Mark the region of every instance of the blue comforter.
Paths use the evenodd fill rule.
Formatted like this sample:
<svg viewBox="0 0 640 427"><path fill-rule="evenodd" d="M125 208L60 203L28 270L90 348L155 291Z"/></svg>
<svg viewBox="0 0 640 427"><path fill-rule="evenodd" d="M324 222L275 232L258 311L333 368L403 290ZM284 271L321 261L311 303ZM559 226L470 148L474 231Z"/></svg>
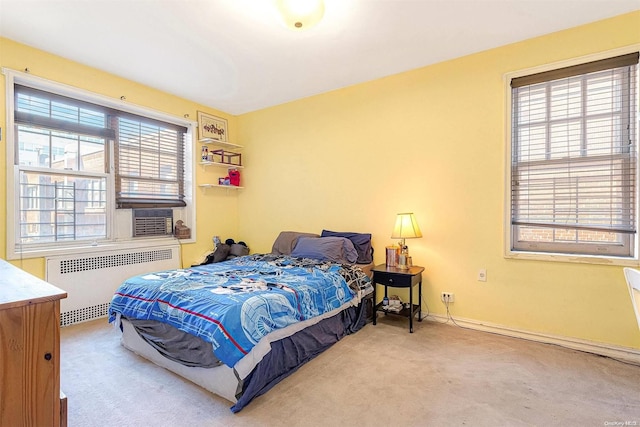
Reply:
<svg viewBox="0 0 640 427"><path fill-rule="evenodd" d="M277 329L330 312L350 302L357 302L357 290L370 280L359 269L332 263L270 255L251 255L222 262L186 269L170 270L132 277L119 287L112 300L109 310L110 322L114 320L118 313L128 318L156 320L167 323L181 330L200 337L212 344L216 357L231 368L258 343L262 337Z"/></svg>

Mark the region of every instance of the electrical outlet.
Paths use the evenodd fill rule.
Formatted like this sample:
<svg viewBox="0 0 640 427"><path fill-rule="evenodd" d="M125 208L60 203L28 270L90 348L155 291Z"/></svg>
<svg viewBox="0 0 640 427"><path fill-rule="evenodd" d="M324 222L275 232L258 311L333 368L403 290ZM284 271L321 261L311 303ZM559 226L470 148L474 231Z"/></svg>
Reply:
<svg viewBox="0 0 640 427"><path fill-rule="evenodd" d="M454 301L454 294L449 292L442 292L441 295L441 299L443 303L453 303Z"/></svg>
<svg viewBox="0 0 640 427"><path fill-rule="evenodd" d="M477 280L482 282L486 282L487 280L487 273L486 269L483 268L478 270Z"/></svg>

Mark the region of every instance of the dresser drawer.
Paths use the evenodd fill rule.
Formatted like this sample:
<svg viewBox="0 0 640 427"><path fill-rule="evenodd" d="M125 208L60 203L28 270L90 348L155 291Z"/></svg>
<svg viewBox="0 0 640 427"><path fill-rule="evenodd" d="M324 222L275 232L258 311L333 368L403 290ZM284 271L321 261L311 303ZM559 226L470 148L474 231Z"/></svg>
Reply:
<svg viewBox="0 0 640 427"><path fill-rule="evenodd" d="M412 283L418 283L420 280L411 281L421 275L413 276L409 274L400 274L388 272L373 271L373 281L376 283L387 286L398 287L411 287Z"/></svg>

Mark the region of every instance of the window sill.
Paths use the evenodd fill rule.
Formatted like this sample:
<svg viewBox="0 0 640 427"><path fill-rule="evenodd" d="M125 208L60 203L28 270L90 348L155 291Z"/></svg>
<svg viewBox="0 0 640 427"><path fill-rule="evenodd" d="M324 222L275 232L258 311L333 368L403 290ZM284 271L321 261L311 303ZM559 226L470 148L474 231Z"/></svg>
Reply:
<svg viewBox="0 0 640 427"><path fill-rule="evenodd" d="M77 244L61 245L56 247L40 248L34 248L7 254L7 259L12 260L25 259L86 253L96 253L126 249L139 248L152 248L157 246L176 245L174 244L190 243L192 239L177 239L173 237L162 237L160 238L141 238L133 240L128 240L103 242L95 244Z"/></svg>
<svg viewBox="0 0 640 427"><path fill-rule="evenodd" d="M575 263L601 265L636 267L640 266L640 261L636 258L626 258L610 256L609 257L585 255L553 253L529 252L514 251L508 250L504 256L507 259L513 259L539 261Z"/></svg>

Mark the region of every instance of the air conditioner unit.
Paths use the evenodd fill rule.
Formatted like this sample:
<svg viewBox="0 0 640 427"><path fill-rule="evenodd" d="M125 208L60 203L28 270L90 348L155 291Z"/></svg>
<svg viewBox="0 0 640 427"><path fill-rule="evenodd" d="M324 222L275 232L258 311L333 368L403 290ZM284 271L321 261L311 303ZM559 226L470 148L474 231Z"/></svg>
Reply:
<svg viewBox="0 0 640 427"><path fill-rule="evenodd" d="M133 237L163 236L172 235L173 233L173 209L132 209L133 219Z"/></svg>

